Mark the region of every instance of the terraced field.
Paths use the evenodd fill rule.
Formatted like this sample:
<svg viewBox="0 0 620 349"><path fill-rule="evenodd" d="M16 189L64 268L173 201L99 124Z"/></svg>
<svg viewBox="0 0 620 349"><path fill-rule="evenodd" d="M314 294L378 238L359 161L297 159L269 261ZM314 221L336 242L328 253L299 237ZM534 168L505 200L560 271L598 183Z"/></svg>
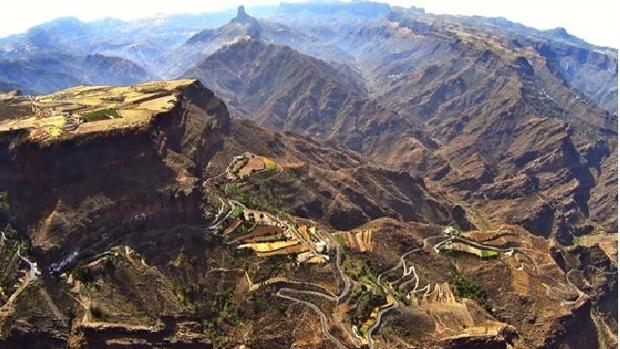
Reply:
<svg viewBox="0 0 620 349"><path fill-rule="evenodd" d="M193 84L195 80L179 80L168 82L151 82L128 87L90 86L75 87L55 94L35 98L25 97L15 97L5 103L12 105L20 105L31 110L30 116L17 119L9 119L0 121L0 133L25 131L28 137L34 140L42 142L49 142L59 138L70 138L93 133L117 131L124 129L137 128L145 126L156 116L171 110L177 101L178 90ZM143 91L152 91L146 95Z"/></svg>
<svg viewBox="0 0 620 349"><path fill-rule="evenodd" d="M463 330L459 333L448 331L456 338L472 336L492 337L504 332L515 331L503 323L481 320L477 314L481 311L477 303L459 299L453 294L451 286L444 282L423 282L417 268L414 256L434 251L439 254L447 250L465 252L483 260L500 257L515 259L515 263L526 263L529 268L536 269L536 263L541 263L519 247L502 247L508 242L520 244L519 234L505 227L492 231L470 232L462 235L450 227L444 228L442 234L425 237L419 247L402 254L398 263L377 275L365 261L368 254L374 251L374 229L369 227L343 232L329 232L306 220L302 223L289 216L285 218L276 213L247 208L242 204L233 200L234 194L261 172L259 157L249 154L235 157L224 173L204 182L210 193L218 191L225 193L219 199L226 214L220 209L217 216L224 216L215 225L215 231L225 231L225 236L239 249L250 249L257 257L268 259L275 256L294 255L298 264L325 263L339 275L338 282L340 293L327 290L325 285L292 279L288 277L277 277L258 284L275 288L275 295L285 300L305 305L319 316L324 337L338 347L345 348L346 341L361 346L375 347L375 335L380 329L385 315L395 311L427 312L442 327L447 318L454 323L449 326L452 330L457 322ZM351 328L347 335L334 335L330 329L330 323ZM338 307L329 309L315 299L323 299ZM516 271L515 280L526 271ZM256 292L263 287L250 288ZM439 241L433 245L429 244L432 240Z"/></svg>

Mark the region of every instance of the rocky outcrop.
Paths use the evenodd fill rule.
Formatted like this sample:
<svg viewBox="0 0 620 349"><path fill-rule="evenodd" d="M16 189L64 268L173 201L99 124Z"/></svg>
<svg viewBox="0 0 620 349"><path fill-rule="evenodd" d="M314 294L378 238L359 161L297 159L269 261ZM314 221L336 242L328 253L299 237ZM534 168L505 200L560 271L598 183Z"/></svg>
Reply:
<svg viewBox="0 0 620 349"><path fill-rule="evenodd" d="M20 140L20 134L2 133L0 188L7 190L11 203L11 216L16 225L28 234L35 248L43 253L82 249L101 239L101 232L114 227L130 226L136 216L146 216L153 225L167 225L201 220L199 205L201 199L198 183L202 169L227 132L229 125L228 113L223 103L208 90L196 82L178 91L177 102L169 111L156 115L146 126L132 129L110 130L99 133L79 135L73 138L56 140L50 144L42 144L33 140Z"/></svg>

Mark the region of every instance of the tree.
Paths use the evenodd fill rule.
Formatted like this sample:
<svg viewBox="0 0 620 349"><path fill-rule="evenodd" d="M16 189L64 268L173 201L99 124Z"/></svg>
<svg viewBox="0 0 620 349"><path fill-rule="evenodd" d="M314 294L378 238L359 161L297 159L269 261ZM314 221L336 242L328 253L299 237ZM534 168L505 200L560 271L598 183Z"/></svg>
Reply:
<svg viewBox="0 0 620 349"><path fill-rule="evenodd" d="M4 191L0 191L0 211L2 211L7 212L9 209L9 197L8 192Z"/></svg>

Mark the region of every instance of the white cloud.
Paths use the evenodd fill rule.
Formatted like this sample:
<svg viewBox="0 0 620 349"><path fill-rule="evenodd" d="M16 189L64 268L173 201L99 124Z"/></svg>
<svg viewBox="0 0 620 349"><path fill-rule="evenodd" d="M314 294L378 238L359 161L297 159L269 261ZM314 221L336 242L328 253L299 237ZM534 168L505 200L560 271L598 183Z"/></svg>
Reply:
<svg viewBox="0 0 620 349"><path fill-rule="evenodd" d="M596 44L616 46L620 33L618 26L619 0L611 0L466 0L387 0L390 4L408 7L412 5L425 8L428 12L469 15L500 16L532 26L543 29L562 26L572 33ZM0 36L21 32L34 25L62 16L74 16L87 21L105 17L115 17L123 19L132 19L151 16L157 14L211 12L235 7L241 4L249 6L264 4L278 4L280 0L215 1L211 0L54 0L20 0L11 2L11 6L4 6L0 14Z"/></svg>

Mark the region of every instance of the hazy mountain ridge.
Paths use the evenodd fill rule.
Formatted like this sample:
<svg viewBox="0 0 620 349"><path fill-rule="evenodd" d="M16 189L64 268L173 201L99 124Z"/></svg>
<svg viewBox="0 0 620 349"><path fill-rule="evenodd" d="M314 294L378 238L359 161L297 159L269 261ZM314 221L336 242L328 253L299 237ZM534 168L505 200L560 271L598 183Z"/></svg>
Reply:
<svg viewBox="0 0 620 349"><path fill-rule="evenodd" d="M617 114L617 96L614 100L614 85L617 89L618 50L612 48L593 45L568 33L563 27L547 30L538 30L500 18L453 16L422 16L414 11L410 12L416 19L434 21L433 17L443 24L452 23L465 26L476 31L482 31L493 37L502 37L504 45L515 48L524 47L533 47L541 56L546 58L549 68L559 73L571 85L610 112Z"/></svg>
<svg viewBox="0 0 620 349"><path fill-rule="evenodd" d="M10 58L0 59L0 78L8 82L24 92L35 94L48 93L72 86L88 84L127 84L152 78L143 68L128 60L116 57L109 57L97 54L91 55L77 56L50 51L42 54L31 55L27 57L14 59Z"/></svg>
<svg viewBox="0 0 620 349"><path fill-rule="evenodd" d="M614 92L617 87L617 50L592 45L567 33L561 28L545 31L531 28L499 18L432 15L420 9L391 8L385 4L363 1L350 4L339 3L305 4L287 4L250 8L268 20L258 20L264 28L264 41L290 46L303 53L321 58L355 64L360 55L350 55L346 46L337 45L338 36L359 26L363 27L378 22L396 12L405 13L421 23L434 23L445 27L463 26L498 36L503 36L517 46L535 46L542 53L556 52L549 60L556 70L573 86L608 110L617 113ZM14 55L34 53L37 49L28 43L37 38L55 48L65 47L71 54L98 53L103 55L123 57L141 65L154 77L172 77L180 75L205 54L210 54L236 37L248 34L239 32L226 39L212 48L198 47L185 42L207 28L204 34L225 23L232 14L231 10L212 14L162 16L129 22L109 19L85 24L74 18L64 18L32 28L29 32L0 39L0 53ZM170 63L171 59L182 63Z"/></svg>
<svg viewBox="0 0 620 349"><path fill-rule="evenodd" d="M536 234L551 235L566 243L575 232L591 231L600 224L610 229L618 219L614 215L589 221L589 211L597 212L614 205L612 196L601 200L589 200L590 192L596 185L601 164L615 146L617 116L601 109L580 92L572 88L546 57L533 50L506 43L503 37L463 32L464 28L417 20L422 14L396 10L385 19L366 25L355 24L344 29L336 26L329 31L333 36L328 45L339 47L357 57L352 67L365 75L339 76L331 66L286 48L265 43L259 37L229 45L207 57L184 75L202 79L228 102L234 114L257 121L261 125L281 130L291 130L346 146L370 157L381 164L440 181L448 191L465 200L475 202L495 219L523 225ZM531 143L532 134L545 134L549 132L559 135ZM360 94L354 87L359 84L367 86L368 93ZM259 22L243 18L259 32ZM522 190L524 183L534 183L534 189ZM601 144L594 141L601 137L608 140ZM550 195L542 200L539 195Z"/></svg>
<svg viewBox="0 0 620 349"><path fill-rule="evenodd" d="M238 9L237 15L227 24L216 29L207 29L192 36L182 45L171 51L169 55L162 59L164 66L164 76L175 77L181 75L190 67L198 63L204 58L214 53L221 48L234 43L239 40L248 39L255 39L270 43L292 47L304 53L325 58L336 58L340 60L347 60L350 56L344 51L334 46L324 45L321 40L305 33L301 30L274 22L257 19L247 14L243 6Z"/></svg>
<svg viewBox="0 0 620 349"><path fill-rule="evenodd" d="M235 114L241 117L253 119L264 126L320 137L324 140L344 139L362 137L351 132L352 124L359 128L361 133L368 128L361 125L370 118L374 120L386 119L381 115L393 113L380 107L377 103L366 99L366 92L360 85L359 78L347 70L342 71L319 60L299 53L287 47L269 44L254 40L244 40L225 47L183 74L188 77L200 78L225 98ZM357 141L361 145L351 147L359 151L363 145Z"/></svg>

